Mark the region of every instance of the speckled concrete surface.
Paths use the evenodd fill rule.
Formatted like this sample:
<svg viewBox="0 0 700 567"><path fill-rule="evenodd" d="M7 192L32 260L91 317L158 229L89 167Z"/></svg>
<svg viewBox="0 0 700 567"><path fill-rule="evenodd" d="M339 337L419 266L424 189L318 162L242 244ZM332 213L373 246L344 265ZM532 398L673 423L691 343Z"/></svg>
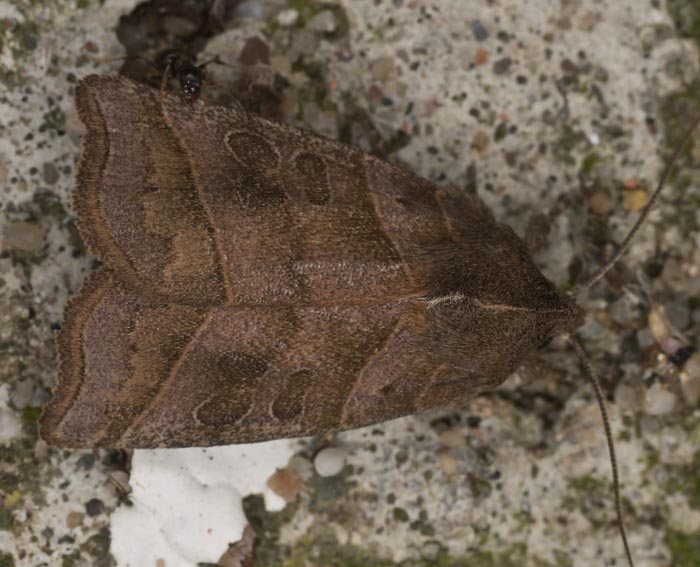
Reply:
<svg viewBox="0 0 700 567"><path fill-rule="evenodd" d="M206 50L232 62L253 35L267 43L271 68L285 79L282 104L287 120L379 153L435 181L474 190L537 250L536 258L546 275L565 289L591 272L624 236L684 125L699 112L698 41L700 10L695 2L641 2L634 0L564 2L359 0L327 3L274 0L242 3L231 29L213 38ZM336 436L335 444L347 452L347 466L339 476L320 478L306 458L298 456L289 466L304 481L298 500L279 513L265 514L250 500L249 518L261 537L256 565L509 565L556 566L623 565L623 554L614 523L607 453L594 399L572 353L557 343L535 355L500 391L459 412L435 412ZM0 522L0 565L114 565L109 553L110 515L120 500L107 475L119 465L105 455L50 450L35 440L38 409L48 399L55 374L52 335L66 298L76 290L90 264L74 231L70 201L80 129L70 107L74 79L90 72L115 72L117 64L103 61L123 52L114 32L117 19L137 5L135 1L57 1L48 3L0 1ZM589 315L580 333L608 394L621 469L630 542L639 566L700 566L700 451L700 359L697 354L681 366L680 346L697 347L700 322L700 193L697 182L698 143L683 155L680 171L622 265L581 300ZM218 89L226 89L226 69L212 68ZM686 401L678 398L680 378Z"/></svg>

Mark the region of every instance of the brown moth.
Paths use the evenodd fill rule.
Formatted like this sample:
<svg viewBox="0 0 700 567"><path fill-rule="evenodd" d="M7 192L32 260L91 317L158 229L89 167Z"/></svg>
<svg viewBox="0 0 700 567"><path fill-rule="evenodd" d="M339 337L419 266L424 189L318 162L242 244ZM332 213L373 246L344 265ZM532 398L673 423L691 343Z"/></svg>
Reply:
<svg viewBox="0 0 700 567"><path fill-rule="evenodd" d="M105 264L89 275L78 296L69 302L57 340L60 359L58 385L41 419L41 434L50 444L67 447L124 447L137 448L207 446L301 436L355 428L435 407L456 407L501 384L528 353L554 336L575 330L582 322L581 311L572 298L562 296L535 266L523 241L508 227L498 223L480 199L434 184L356 149L234 109L188 104L168 93L161 104L158 92L121 78L90 76L77 85L76 104L86 128L74 200L79 229L91 252Z"/></svg>
<svg viewBox="0 0 700 567"><path fill-rule="evenodd" d="M616 459L602 391L580 346L569 336L584 320L574 295L598 281L627 249L657 199L674 162L700 120L694 122L672 158L642 214L614 256L575 291L563 296L536 268L525 244L508 226L498 223L482 201L453 188L443 188L354 148L232 108L183 103L181 96L144 87L127 79L92 75L81 81L76 90L77 111L86 126L73 201L80 231L89 249L104 264L88 276L77 297L68 302L58 337L59 367L57 388L41 416L40 433L49 444L64 447L160 448L224 445L321 434L364 426L436 407L461 407L480 393L497 388L532 350L561 335L571 344L594 388L605 426L613 475L614 504L628 565L634 566L624 527Z"/></svg>

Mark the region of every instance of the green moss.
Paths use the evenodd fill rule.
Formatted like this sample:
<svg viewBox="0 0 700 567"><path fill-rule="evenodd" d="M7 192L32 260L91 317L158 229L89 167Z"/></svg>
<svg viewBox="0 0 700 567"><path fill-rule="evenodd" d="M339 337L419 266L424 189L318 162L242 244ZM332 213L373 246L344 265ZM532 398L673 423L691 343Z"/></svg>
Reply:
<svg viewBox="0 0 700 567"><path fill-rule="evenodd" d="M425 536L431 537L435 535L435 529L429 521L428 514L424 509L419 512L419 516L418 520L411 522L410 527L412 530L416 531Z"/></svg>
<svg viewBox="0 0 700 567"><path fill-rule="evenodd" d="M692 39L696 41L700 41L700 3L696 0L668 0L667 7L669 13L679 33L683 36Z"/></svg>
<svg viewBox="0 0 700 567"><path fill-rule="evenodd" d="M70 555L66 555L62 556L61 561L61 567L77 567L81 565L81 556L80 552L76 550L72 553Z"/></svg>
<svg viewBox="0 0 700 567"><path fill-rule="evenodd" d="M552 153L554 158L567 165L572 166L576 164L574 157L571 155L573 151L579 144L588 143L585 134L582 132L574 130L569 124L563 126L560 137L556 143L552 145Z"/></svg>
<svg viewBox="0 0 700 567"><path fill-rule="evenodd" d="M513 515L516 525L515 531L519 532L525 530L529 526L535 523L535 522L532 516L529 512L522 510L517 510Z"/></svg>
<svg viewBox="0 0 700 567"><path fill-rule="evenodd" d="M304 537L295 546L287 558L278 563L265 564L266 567L304 567L311 565L318 567L524 567L556 567L550 563L536 557L529 556L525 544L515 544L500 552L480 551L461 558L451 557L443 547L436 543L437 550L428 557L421 557L419 551L416 558L400 562L396 562L381 558L371 550L351 545L340 544L331 530L327 530L315 538ZM253 565L259 566L264 565L256 560Z"/></svg>
<svg viewBox="0 0 700 567"><path fill-rule="evenodd" d="M43 115L43 122L39 128L40 131L51 130L62 131L65 127L66 118L65 115L60 108L56 107Z"/></svg>
<svg viewBox="0 0 700 567"><path fill-rule="evenodd" d="M11 510L5 508L1 502L0 505L0 530L13 531L17 526L16 520L15 520ZM0 561L0 567L3 565Z"/></svg>
<svg viewBox="0 0 700 567"><path fill-rule="evenodd" d="M391 139L387 143L386 149L388 154L394 153L407 146L411 139L410 135L402 130L396 130L392 135Z"/></svg>
<svg viewBox="0 0 700 567"><path fill-rule="evenodd" d="M472 495L476 499L489 496L492 491L491 483L486 479L470 471L467 475L467 480L470 491Z"/></svg>
<svg viewBox="0 0 700 567"><path fill-rule="evenodd" d="M569 487L579 492L587 493L598 492L604 489L608 483L591 475L583 475L583 476L571 478L567 481Z"/></svg>
<svg viewBox="0 0 700 567"><path fill-rule="evenodd" d="M590 475L585 475L568 479L567 483L570 489L570 493L564 498L564 505L567 510L579 510L588 520L593 526L597 527L603 525L607 520L607 513L612 506L613 496L612 490L609 485L608 481L597 478Z"/></svg>
<svg viewBox="0 0 700 567"><path fill-rule="evenodd" d="M38 434L38 422L42 409L39 407L27 407L22 410L21 418L24 431L30 438L36 438Z"/></svg>
<svg viewBox="0 0 700 567"><path fill-rule="evenodd" d="M9 552L0 551L0 567L15 567L15 561L13 556Z"/></svg>
<svg viewBox="0 0 700 567"><path fill-rule="evenodd" d="M405 509L399 507L395 507L392 511L392 517L394 521L399 522L408 522L410 518L408 514Z"/></svg>
<svg viewBox="0 0 700 567"><path fill-rule="evenodd" d="M697 471L700 470L700 451L697 451L693 456L690 463L672 467L669 472L669 477L664 485L667 492L679 492L686 497L691 508L700 510L700 476Z"/></svg>
<svg viewBox="0 0 700 567"><path fill-rule="evenodd" d="M670 567L700 567L700 534L686 534L672 530L668 530L665 535L664 540L671 554L671 560Z"/></svg>
<svg viewBox="0 0 700 567"><path fill-rule="evenodd" d="M296 10L299 14L299 20L311 17L322 11L324 7L323 3L310 0L289 0L289 7Z"/></svg>
<svg viewBox="0 0 700 567"><path fill-rule="evenodd" d="M581 161L579 168L579 179L586 181L590 181L594 172L595 166L599 163L600 159L598 155L594 151L586 155Z"/></svg>
<svg viewBox="0 0 700 567"><path fill-rule="evenodd" d="M671 225L678 227L685 238L690 232L696 230L697 221L695 212L700 205L700 197L694 192L687 189L696 184L700 178L700 153L697 149L700 139L700 133L695 132L687 144L683 147L672 171L670 178L674 185L675 191L682 195L682 202L678 203L677 214L663 222L659 226L659 230L665 230ZM674 151L683 141L690 122L700 115L700 99L697 95L700 90L700 79L696 79L686 85L684 89L665 98L661 103L659 112L664 131L667 148L664 151L664 159L668 160ZM681 3L676 2L676 7Z"/></svg>
<svg viewBox="0 0 700 567"><path fill-rule="evenodd" d="M656 450L650 450L645 453L643 457L645 470L648 471L652 469L658 465L661 461L660 453Z"/></svg>
<svg viewBox="0 0 700 567"><path fill-rule="evenodd" d="M402 450L400 450L395 454L394 458L397 465L399 467L407 462L409 458L407 452Z"/></svg>
<svg viewBox="0 0 700 567"><path fill-rule="evenodd" d="M92 536L80 547L80 551L92 557L93 561L90 563L96 567L113 567L117 564L109 551L111 536L109 529L105 527Z"/></svg>

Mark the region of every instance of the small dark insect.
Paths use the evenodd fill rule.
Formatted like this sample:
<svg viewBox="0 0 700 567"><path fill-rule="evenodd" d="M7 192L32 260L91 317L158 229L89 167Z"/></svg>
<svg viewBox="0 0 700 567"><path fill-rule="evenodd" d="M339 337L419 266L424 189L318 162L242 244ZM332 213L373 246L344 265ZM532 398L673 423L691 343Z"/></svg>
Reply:
<svg viewBox="0 0 700 567"><path fill-rule="evenodd" d="M206 70L207 66L213 63L233 67L235 67L221 60L217 56L197 65L184 51L177 49L167 49L159 53L154 60L138 55L125 56L124 60L138 60L144 62L157 71L160 82L160 100L162 104L166 89L171 78L175 78L179 83L181 94L188 103L192 103L202 96L205 105L208 105L208 88L210 83L208 79ZM152 75L148 82L155 79Z"/></svg>
<svg viewBox="0 0 700 567"><path fill-rule="evenodd" d="M179 83L181 92L188 103L198 100L203 90L203 99L206 106L207 102L207 95L209 83L207 79L206 68L209 64L215 63L227 65L216 57L197 65L182 52L175 49L170 49L159 54L154 66L163 73L160 88L160 100L163 101L165 91L169 80L172 76L176 77Z"/></svg>

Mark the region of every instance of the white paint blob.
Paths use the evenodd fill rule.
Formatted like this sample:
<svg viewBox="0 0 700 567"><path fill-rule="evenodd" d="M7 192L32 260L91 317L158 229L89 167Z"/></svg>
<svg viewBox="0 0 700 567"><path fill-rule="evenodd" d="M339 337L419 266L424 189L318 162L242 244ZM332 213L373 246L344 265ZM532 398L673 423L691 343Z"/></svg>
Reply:
<svg viewBox="0 0 700 567"><path fill-rule="evenodd" d="M266 481L277 469L285 466L296 449L294 440L279 440L265 443L207 448L144 450L134 451L131 480L133 507L119 507L112 516L111 526L112 540L111 551L120 567L139 567L155 565L162 559L168 567L194 567L200 562L216 563L229 546L241 538L246 523L241 504L242 498L251 493L263 493L267 510L278 510L284 508L285 502L267 488Z"/></svg>

